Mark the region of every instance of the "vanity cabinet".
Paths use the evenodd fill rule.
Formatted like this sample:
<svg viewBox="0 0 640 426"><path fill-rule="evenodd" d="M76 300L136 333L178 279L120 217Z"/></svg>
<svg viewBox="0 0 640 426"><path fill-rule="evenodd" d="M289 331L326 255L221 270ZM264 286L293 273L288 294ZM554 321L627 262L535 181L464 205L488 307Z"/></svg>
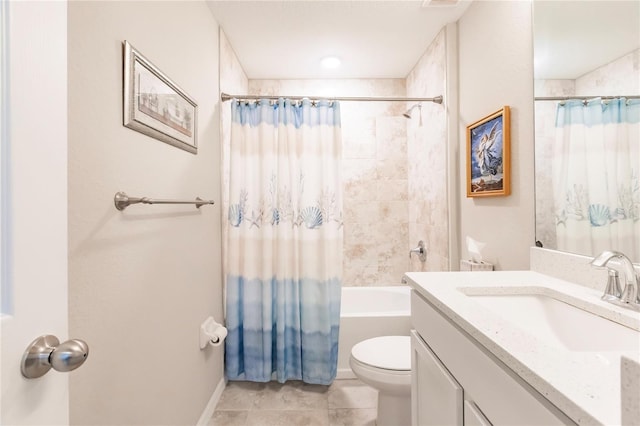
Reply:
<svg viewBox="0 0 640 426"><path fill-rule="evenodd" d="M440 426L444 425L469 426L492 426L491 422L487 419L474 402L466 399L462 387L427 345L413 329L411 335L412 359L412 426Z"/></svg>
<svg viewBox="0 0 640 426"><path fill-rule="evenodd" d="M412 365L412 426L418 426L463 425L463 389L442 363L438 359L428 346L423 342L413 329L411 335Z"/></svg>
<svg viewBox="0 0 640 426"><path fill-rule="evenodd" d="M576 424L468 334L454 323L424 297L412 289L411 306L413 328L412 333L412 426L435 425L546 425L544 426Z"/></svg>

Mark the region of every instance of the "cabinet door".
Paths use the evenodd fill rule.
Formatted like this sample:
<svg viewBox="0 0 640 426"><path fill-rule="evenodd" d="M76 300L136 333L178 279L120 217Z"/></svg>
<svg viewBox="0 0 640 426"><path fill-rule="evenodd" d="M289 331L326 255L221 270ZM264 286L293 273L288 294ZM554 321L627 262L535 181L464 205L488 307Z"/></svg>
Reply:
<svg viewBox="0 0 640 426"><path fill-rule="evenodd" d="M413 329L411 335L412 359L412 386L411 390L412 400L412 426L463 426L463 389L427 345Z"/></svg>
<svg viewBox="0 0 640 426"><path fill-rule="evenodd" d="M492 426L491 422L487 419L474 402L465 399L464 404L464 422L465 426Z"/></svg>

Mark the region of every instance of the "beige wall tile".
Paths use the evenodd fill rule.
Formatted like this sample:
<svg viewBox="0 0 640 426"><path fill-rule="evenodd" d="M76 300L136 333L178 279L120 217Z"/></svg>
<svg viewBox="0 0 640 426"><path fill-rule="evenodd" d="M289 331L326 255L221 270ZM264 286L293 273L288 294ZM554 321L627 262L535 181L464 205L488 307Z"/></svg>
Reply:
<svg viewBox="0 0 640 426"><path fill-rule="evenodd" d="M448 209L447 198L446 151L447 141L445 108L441 105L430 103L424 103L420 111L414 110L412 117L408 122L407 138L408 176L408 214L411 248L416 247L419 240L424 240L427 245L428 254L426 263L419 262L417 255L413 257L410 263L411 271L433 271L448 270ZM407 77L407 97L429 96L435 96L445 93L445 31L442 30ZM437 245L433 244L434 239L441 242ZM423 121L420 126L420 115Z"/></svg>
<svg viewBox="0 0 640 426"><path fill-rule="evenodd" d="M423 126L418 128L419 116L414 110L414 119L408 120L401 115L408 107L403 103L357 103L343 102L341 106L343 138L342 176L344 184L344 251L343 286L395 285L410 266L407 250L428 236L415 234L409 238L409 221L418 218L415 204L429 201L439 212L435 214L421 212L420 220L433 226L446 236L447 227L444 147L446 122L443 108L434 104L425 104L422 109ZM348 96L434 96L442 94L444 83L444 36L440 33L407 79L353 80L249 80L249 92L264 94L286 93L319 96L343 95ZM448 247L446 240L438 251L446 258Z"/></svg>

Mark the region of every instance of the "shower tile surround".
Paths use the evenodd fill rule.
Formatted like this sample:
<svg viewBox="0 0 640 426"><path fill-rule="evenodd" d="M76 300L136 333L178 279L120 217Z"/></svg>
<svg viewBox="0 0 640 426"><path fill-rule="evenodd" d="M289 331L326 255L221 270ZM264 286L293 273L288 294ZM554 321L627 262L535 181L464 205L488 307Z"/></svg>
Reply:
<svg viewBox="0 0 640 426"><path fill-rule="evenodd" d="M448 270L448 236L445 157L446 133L446 119L444 106L423 102L421 127L419 110L414 110L412 119L408 120L401 115L413 104L397 102L342 102L341 106L343 147L344 253L343 286L376 286L399 285L402 275L408 271L435 271ZM433 97L444 93L444 30L438 35L406 79L274 80L248 80L227 38L221 30L220 39L220 90L232 94L294 95L299 94L323 96ZM223 146L223 186L228 184L228 155L230 114L226 103L221 110L221 127ZM423 265L417 258L409 259L408 253L421 239L425 241L428 251L427 262ZM228 195L223 187L223 212L228 210Z"/></svg>
<svg viewBox="0 0 640 426"><path fill-rule="evenodd" d="M445 106L427 102L422 104L422 111L414 111L412 120L408 120L408 162L409 206L409 232L412 248L416 246L419 239L424 239L428 254L424 265L415 256L411 261L411 271L449 271L449 263L447 177L447 119ZM445 33L443 28L406 78L407 97L432 97L445 94L445 70L446 66ZM422 127L420 123L420 112L422 116ZM412 104L407 104L408 109Z"/></svg>
<svg viewBox="0 0 640 426"><path fill-rule="evenodd" d="M358 102L341 102L341 114L343 149L342 171L344 210L344 256L343 285L350 286L385 285L399 284L403 274L409 268L408 255L409 247L407 157L407 120L401 115L405 110L404 103ZM291 94L306 94L320 96L405 96L405 82L401 79L347 79L343 80L249 80L249 93L268 95Z"/></svg>

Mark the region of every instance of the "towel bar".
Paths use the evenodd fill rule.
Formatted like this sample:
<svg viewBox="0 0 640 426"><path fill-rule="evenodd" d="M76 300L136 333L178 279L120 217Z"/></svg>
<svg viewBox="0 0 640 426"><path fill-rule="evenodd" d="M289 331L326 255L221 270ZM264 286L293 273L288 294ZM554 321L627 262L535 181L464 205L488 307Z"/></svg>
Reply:
<svg viewBox="0 0 640 426"><path fill-rule="evenodd" d="M145 197L129 197L125 192L117 192L114 197L115 208L121 211L132 204L195 204L196 208L199 208L203 205L214 204L214 200L204 200L198 197L194 200L174 200L156 199Z"/></svg>

